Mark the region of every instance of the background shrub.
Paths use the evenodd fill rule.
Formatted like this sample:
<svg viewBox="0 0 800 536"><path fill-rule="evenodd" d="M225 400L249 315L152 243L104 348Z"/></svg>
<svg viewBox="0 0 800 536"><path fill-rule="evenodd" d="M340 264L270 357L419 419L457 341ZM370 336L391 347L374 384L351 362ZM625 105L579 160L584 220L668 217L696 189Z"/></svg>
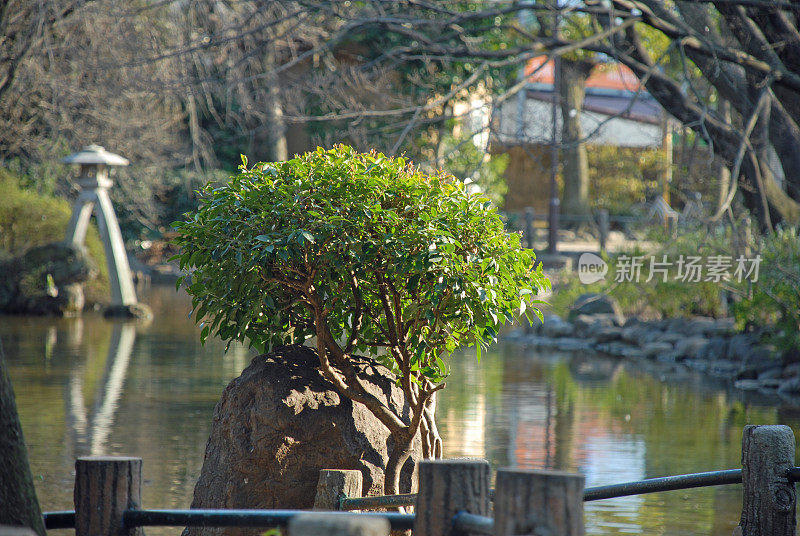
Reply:
<svg viewBox="0 0 800 536"><path fill-rule="evenodd" d="M19 255L30 248L56 241L63 240L72 211L70 204L65 200L40 194L20 188L18 178L4 169L0 168L0 241L0 260ZM90 255L95 261L99 270L99 277L85 285L84 292L88 303L108 302L110 294L105 254L96 226L90 226L86 239L86 246Z"/></svg>
<svg viewBox="0 0 800 536"><path fill-rule="evenodd" d="M772 339L791 361L800 361L800 238L797 228L785 227L760 239L758 254L762 257L758 279L748 290L744 298L736 304L734 310L738 325L742 329L757 329L774 326L773 333L767 337Z"/></svg>

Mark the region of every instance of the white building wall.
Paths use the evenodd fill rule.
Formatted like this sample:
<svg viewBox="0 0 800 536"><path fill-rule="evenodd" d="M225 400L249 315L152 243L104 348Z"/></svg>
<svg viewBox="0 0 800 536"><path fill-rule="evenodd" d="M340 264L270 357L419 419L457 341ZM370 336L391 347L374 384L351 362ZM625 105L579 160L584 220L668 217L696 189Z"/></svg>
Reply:
<svg viewBox="0 0 800 536"><path fill-rule="evenodd" d="M528 98L523 104L521 100L509 99L502 104L499 110L495 110L494 125L494 138L505 144L523 143L548 144L552 142L552 106L549 102ZM646 123L584 110L581 115L581 125L588 144L611 145L625 147L660 147L662 140L662 129L660 125ZM560 110L557 116L557 129L561 130Z"/></svg>

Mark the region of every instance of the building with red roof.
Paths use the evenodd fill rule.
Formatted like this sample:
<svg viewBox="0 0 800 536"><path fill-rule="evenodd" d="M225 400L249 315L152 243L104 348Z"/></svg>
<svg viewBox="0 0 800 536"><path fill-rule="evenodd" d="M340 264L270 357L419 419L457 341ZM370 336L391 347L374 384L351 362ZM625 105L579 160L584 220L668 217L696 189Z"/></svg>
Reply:
<svg viewBox="0 0 800 536"><path fill-rule="evenodd" d="M510 159L506 174L509 191L506 200L506 210L517 211L532 205L537 211L546 210L549 191L550 148L553 141L553 89L554 71L553 62L543 55L530 60L525 67L526 85L517 95L507 99L494 109L492 116L492 134L491 153L508 153ZM661 147L665 137L666 113L630 69L619 63L607 63L596 66L587 81L585 95L580 117L585 144L604 145L644 149ZM557 139L561 130L561 110L556 115Z"/></svg>

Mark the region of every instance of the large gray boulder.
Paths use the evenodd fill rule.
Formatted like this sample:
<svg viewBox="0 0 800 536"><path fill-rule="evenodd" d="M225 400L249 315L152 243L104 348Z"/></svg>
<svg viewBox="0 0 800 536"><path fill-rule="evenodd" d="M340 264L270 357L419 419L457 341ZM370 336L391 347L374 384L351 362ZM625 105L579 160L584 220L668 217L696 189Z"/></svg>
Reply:
<svg viewBox="0 0 800 536"><path fill-rule="evenodd" d="M68 315L79 314L84 307L83 283L95 277L98 271L96 266L84 248L58 242L32 248L21 255L0 263L0 272L3 276L0 280L0 312L15 314L54 315Z"/></svg>
<svg viewBox="0 0 800 536"><path fill-rule="evenodd" d="M263 509L310 509L313 505L320 469L357 469L363 474L363 494L383 494L383 473L388 456L387 447L388 430L364 407L339 394L318 370L319 363L315 350L301 346L286 346L266 355L257 356L244 371L226 387L214 412L212 430L207 445L202 471L195 488L192 508ZM395 409L407 414L408 410L402 392L387 369L366 360L357 365L361 377L368 390ZM228 528L187 528L183 534L194 536L260 534L264 530ZM401 492L411 492L415 464L421 457L421 444L417 438L414 455L406 463L402 471Z"/></svg>
<svg viewBox="0 0 800 536"><path fill-rule="evenodd" d="M570 308L568 315L568 321L572 322L577 316L582 315L590 316L597 315L612 315L615 324L620 327L625 324L625 319L620 306L616 300L612 297L604 294L592 293L586 293L579 296L578 298Z"/></svg>
<svg viewBox="0 0 800 536"><path fill-rule="evenodd" d="M551 338L557 338L570 336L573 332L573 326L570 324L564 321L557 315L553 314L550 314L546 316L545 315L540 332L543 336Z"/></svg>

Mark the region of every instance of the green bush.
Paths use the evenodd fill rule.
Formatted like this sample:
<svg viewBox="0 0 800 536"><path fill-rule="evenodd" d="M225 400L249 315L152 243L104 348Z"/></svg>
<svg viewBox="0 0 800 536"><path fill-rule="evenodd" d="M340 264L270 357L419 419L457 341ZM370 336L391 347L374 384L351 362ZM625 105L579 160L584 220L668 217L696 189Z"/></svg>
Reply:
<svg viewBox="0 0 800 536"><path fill-rule="evenodd" d="M739 294L742 284L735 280L721 281L683 281L677 278L677 262L681 257L700 256L705 260L709 257L719 255L735 257L731 247L731 236L727 231L710 232L704 229L688 232L675 239L668 240L651 251L636 249L620 252L605 259L608 264L608 272L604 280L590 285L582 284L576 273L560 274L559 283L551 301L554 311L564 315L580 294L590 292L605 293L615 298L626 315L657 317L706 316L717 317L728 316L726 296ZM626 261L635 256L641 256L645 258L638 281L616 281L622 259ZM655 272L649 282L651 255L659 263L665 255L667 262L672 262L665 282L662 273Z"/></svg>
<svg viewBox="0 0 800 536"><path fill-rule="evenodd" d="M797 228L785 227L761 239L758 253L761 257L758 279L753 284L746 296L736 304L734 311L738 326L742 329L774 328L774 334L770 337L785 354L789 360L800 361L800 236Z"/></svg>
<svg viewBox="0 0 800 536"><path fill-rule="evenodd" d="M3 164L15 181L23 190L37 193L43 196L53 197L59 194L59 185L63 183L63 179L70 171L70 165L62 163L60 159L67 156L71 153L68 141L61 137L44 141L37 149L36 154L26 158L16 157L4 161Z"/></svg>
<svg viewBox="0 0 800 536"><path fill-rule="evenodd" d="M657 277L647 283L648 271L647 266L643 267L640 281L618 282L614 279L622 256L644 255L648 260L651 254L635 250L618 254L606 259L609 265L606 280L588 285L582 284L575 273L558 274L559 283L551 300L553 311L565 316L571 304L582 294L588 292L606 293L617 299L624 313L636 315L644 314L665 317L701 315L717 317L733 313L739 329L760 331L783 352L787 360L800 362L800 233L797 228L785 227L761 238L753 253L743 256L746 260L745 269L753 268L750 261L760 256L757 271L724 281L683 282L674 280L675 268L671 270L666 282ZM726 256L732 259L731 274L735 276L738 255L743 255L732 247L734 240L728 230L711 232L705 229L698 229L666 242L654 254L658 260L663 254L673 261L681 256L701 256L705 259L714 255ZM727 301L732 302L731 312L727 310Z"/></svg>
<svg viewBox="0 0 800 536"><path fill-rule="evenodd" d="M659 174L663 172L664 162L663 150L657 149L644 149L596 145L592 145L586 148L589 165L590 198L594 209L606 209L613 214L630 214L632 205L646 202L649 194L657 189L659 184Z"/></svg>
<svg viewBox="0 0 800 536"><path fill-rule="evenodd" d="M65 200L38 194L20 187L18 178L0 167L0 190L3 194L0 198L0 260L20 255L29 248L64 239L71 212L70 204ZM100 272L99 277L85 285L85 294L88 303L108 301L109 291L108 273L105 261L105 253L96 228L92 226L87 233L86 244L88 251L97 264Z"/></svg>
<svg viewBox="0 0 800 536"><path fill-rule="evenodd" d="M482 346L495 340L499 327L520 313L532 318L537 290L548 285L547 278L533 268L534 254L521 248L518 235L506 233L496 209L483 197L469 193L459 180L444 174L425 176L403 159L355 152L352 148L340 146L328 151L322 149L282 162L246 167L225 186L203 190L201 207L177 224L180 266L192 270L190 291L195 319L203 324L201 338L213 333L226 340L246 340L263 351L287 343L301 343L314 336L322 371L342 394L365 404L389 429L395 446L387 468L386 492L398 492L400 467L408 455L407 450L421 425L430 456L437 453L437 438L428 409L448 372L444 356L460 345ZM409 416L398 415L362 388L356 377L353 356L358 351L387 365L396 375L410 405Z"/></svg>

